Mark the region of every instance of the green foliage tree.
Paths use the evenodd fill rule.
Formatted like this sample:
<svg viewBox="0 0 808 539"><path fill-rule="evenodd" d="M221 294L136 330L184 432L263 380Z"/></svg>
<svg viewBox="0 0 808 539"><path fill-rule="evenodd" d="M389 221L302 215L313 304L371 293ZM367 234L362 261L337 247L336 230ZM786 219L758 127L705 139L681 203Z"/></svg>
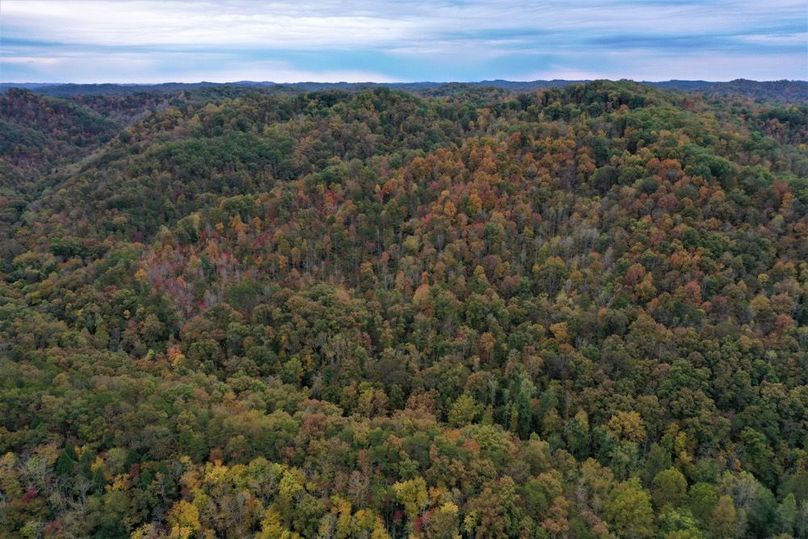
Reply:
<svg viewBox="0 0 808 539"><path fill-rule="evenodd" d="M618 483L605 501L604 506L604 514L610 526L618 535L629 537L652 537L654 532L654 517L651 502L651 496L635 479Z"/></svg>

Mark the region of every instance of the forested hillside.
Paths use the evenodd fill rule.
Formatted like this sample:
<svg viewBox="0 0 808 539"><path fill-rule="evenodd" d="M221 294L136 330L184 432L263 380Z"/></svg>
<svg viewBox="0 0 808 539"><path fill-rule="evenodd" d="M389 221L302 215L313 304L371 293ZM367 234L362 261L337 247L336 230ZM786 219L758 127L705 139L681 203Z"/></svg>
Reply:
<svg viewBox="0 0 808 539"><path fill-rule="evenodd" d="M0 458L0 537L454 538L459 537L724 539L808 537L808 105L671 92L629 82L594 82L526 92L464 86L416 95L392 89L269 92L227 87L56 98L19 89L0 94Z"/></svg>

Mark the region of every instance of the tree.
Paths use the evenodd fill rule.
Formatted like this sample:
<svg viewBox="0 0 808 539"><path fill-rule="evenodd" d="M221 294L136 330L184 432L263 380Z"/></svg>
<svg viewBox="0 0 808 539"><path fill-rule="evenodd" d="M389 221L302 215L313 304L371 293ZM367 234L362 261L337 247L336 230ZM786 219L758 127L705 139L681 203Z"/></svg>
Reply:
<svg viewBox="0 0 808 539"><path fill-rule="evenodd" d="M568 421L564 427L566 444L569 451L578 458L585 458L589 455L590 436L588 416L584 410L579 410L572 419Z"/></svg>
<svg viewBox="0 0 808 539"><path fill-rule="evenodd" d="M609 495L604 504L604 515L611 529L621 536L643 538L652 536L654 531L653 526L654 520L650 494L642 488L637 478L632 478L617 485Z"/></svg>
<svg viewBox="0 0 808 539"><path fill-rule="evenodd" d="M709 483L699 482L692 485L688 494L688 505L691 511L702 523L707 524L710 520L714 508L718 500L718 495L715 487Z"/></svg>
<svg viewBox="0 0 808 539"><path fill-rule="evenodd" d="M456 426L463 426L474 422L480 413L481 407L474 398L467 394L463 394L453 403L449 412L448 419L449 423Z"/></svg>
<svg viewBox="0 0 808 539"><path fill-rule="evenodd" d="M798 515L796 499L793 493L789 493L778 506L777 511L777 524L780 532L784 534L793 534Z"/></svg>
<svg viewBox="0 0 808 539"><path fill-rule="evenodd" d="M460 510L458 506L452 502L446 502L431 513L428 521L427 536L433 539L453 539L459 536L458 530Z"/></svg>
<svg viewBox="0 0 808 539"><path fill-rule="evenodd" d="M608 429L617 440L627 440L636 443L640 443L644 441L646 437L646 432L643 420L639 413L633 411L629 412L623 412L621 411L611 417L608 423Z"/></svg>
<svg viewBox="0 0 808 539"><path fill-rule="evenodd" d="M684 504L686 500L687 488L687 482L683 474L677 468L669 468L658 473L654 478L653 482L654 486L653 493L653 497L656 507L661 508L669 504L677 507Z"/></svg>
<svg viewBox="0 0 808 539"><path fill-rule="evenodd" d="M426 507L428 499L426 483L422 477L417 478L405 481L395 483L392 488L399 502L403 504L411 526L413 526L415 521L421 513Z"/></svg>
<svg viewBox="0 0 808 539"><path fill-rule="evenodd" d="M478 496L469 501L469 511L464 523L464 527L468 533L473 532L475 537L481 538L486 537L504 538L518 534L521 525L522 515L515 484L512 478L504 477L486 486Z"/></svg>
<svg viewBox="0 0 808 539"><path fill-rule="evenodd" d="M714 536L719 539L729 539L735 537L738 533L738 518L736 508L732 500L729 496L724 495L719 498L712 513L712 518L709 524L710 529Z"/></svg>
<svg viewBox="0 0 808 539"><path fill-rule="evenodd" d="M198 509L193 505L187 501L181 500L174 505L169 513L167 518L170 528L170 535L172 538L185 539L190 538L202 530L202 526L200 522L200 517Z"/></svg>

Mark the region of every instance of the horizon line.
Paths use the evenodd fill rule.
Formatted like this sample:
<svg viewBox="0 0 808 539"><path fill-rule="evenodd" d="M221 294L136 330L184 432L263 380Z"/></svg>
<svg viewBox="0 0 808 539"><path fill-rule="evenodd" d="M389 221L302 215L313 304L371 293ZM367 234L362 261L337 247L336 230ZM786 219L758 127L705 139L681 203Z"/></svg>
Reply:
<svg viewBox="0 0 808 539"><path fill-rule="evenodd" d="M173 84L205 84L218 85L241 84L283 85L304 84L351 84L356 85L365 84L388 85L427 84L477 84L498 82L515 83L560 82L589 82L604 81L617 82L624 81L640 83L683 82L719 83L742 82L754 82L758 83L777 82L808 82L808 79L791 79L787 78L760 80L741 77L726 80L686 79L681 78L652 80L646 79L639 80L626 77L618 78L605 78L571 79L556 78L550 79L532 79L528 80L510 79L449 80L377 81L372 80L356 81L331 81L303 80L284 82L244 79L239 80L219 81L200 80L196 81L175 81L169 80L158 82L117 82L113 81L95 82L88 82L54 81L50 82L30 81L0 81L1 85L40 85L45 86L74 85L78 86L109 85L155 86Z"/></svg>

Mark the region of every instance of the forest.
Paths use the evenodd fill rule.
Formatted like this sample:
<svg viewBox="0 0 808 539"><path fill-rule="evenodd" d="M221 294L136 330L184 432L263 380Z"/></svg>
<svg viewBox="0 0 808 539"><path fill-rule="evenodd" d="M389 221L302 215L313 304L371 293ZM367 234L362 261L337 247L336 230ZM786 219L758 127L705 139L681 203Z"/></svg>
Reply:
<svg viewBox="0 0 808 539"><path fill-rule="evenodd" d="M4 88L0 96L0 536L28 538L364 538L711 539L808 537L808 100L800 86L766 86L764 95L657 87L626 81L596 81L529 89L474 85L421 88L267 88L242 86L66 91L61 96L30 88Z"/></svg>

